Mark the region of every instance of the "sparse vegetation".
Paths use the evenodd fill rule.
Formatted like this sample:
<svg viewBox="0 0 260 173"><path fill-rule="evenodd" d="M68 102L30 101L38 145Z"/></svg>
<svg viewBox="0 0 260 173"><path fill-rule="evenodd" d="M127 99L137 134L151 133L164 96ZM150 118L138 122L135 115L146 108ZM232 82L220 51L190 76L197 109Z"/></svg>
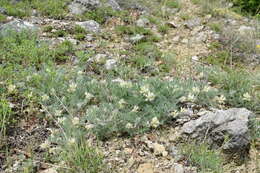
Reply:
<svg viewBox="0 0 260 173"><path fill-rule="evenodd" d="M39 16L37 23L43 32L34 33L23 30L0 36L0 172L4 164L4 171L28 173L40 171L42 165L62 173L85 172L95 173L113 170L113 165L122 155L126 155L125 163L132 158L133 153L141 157L150 152L150 156L164 159L165 153L159 155L149 142L156 143L163 146L166 142L154 132L161 131L170 128L176 131L184 122L178 122L177 116L184 114L185 124L187 111L192 110L194 116L188 118L193 119L204 115L196 115L202 111L240 107L246 108L258 115L260 111L260 86L259 65L247 63L243 57L259 53L258 39L260 34L258 26L249 34L242 35L232 29L232 25L226 31L225 21L240 20L239 15L216 0L191 0L202 9L198 14L198 8L190 10L182 9L190 1L164 0L140 1L134 6L130 4L137 1L123 1L119 3L128 6L120 10L114 10L108 6L89 10L82 15L72 16L67 8L71 0L26 0L16 1L0 0L0 6L7 12L0 15L0 22L7 23L11 16L30 22L31 14L36 12ZM188 166L196 166L202 173L210 172L221 173L227 170L222 167L227 164L220 150L211 149L206 143L198 144L191 142L180 146ZM251 125L252 149L259 152L259 120L256 118ZM101 24L101 33L94 33L74 23L84 20L94 20ZM128 143L117 147L112 154L108 152L102 153L110 144L129 139ZM193 28L182 27L183 22L198 17L202 22ZM237 0L235 4L242 4L242 9L247 9L255 13L260 9L254 7L257 2L247 5ZM197 33L203 33L208 37L205 41L191 43L192 39L198 37ZM176 19L178 26L173 29L165 23ZM138 25L136 20L143 18L148 19L148 24ZM137 169L135 163L126 169ZM219 34L219 39L213 39L213 34ZM106 159L116 153L116 159ZM190 44L178 40L189 39ZM141 146L145 153L138 153ZM171 155L166 151L167 160ZM198 60L192 61L195 54ZM236 30L241 26L235 24ZM41 22L43 17L48 19ZM136 37L137 41L130 40ZM224 5L229 2L223 1ZM132 144L135 149L131 150Z"/></svg>
<svg viewBox="0 0 260 173"><path fill-rule="evenodd" d="M182 145L182 152L188 159L193 164L197 166L199 166L200 170L201 173L213 172L217 173L221 173L224 171L223 164L224 166L224 161L221 155L220 151L215 150L211 150L208 145L204 143L200 144L190 143L192 144L188 144Z"/></svg>

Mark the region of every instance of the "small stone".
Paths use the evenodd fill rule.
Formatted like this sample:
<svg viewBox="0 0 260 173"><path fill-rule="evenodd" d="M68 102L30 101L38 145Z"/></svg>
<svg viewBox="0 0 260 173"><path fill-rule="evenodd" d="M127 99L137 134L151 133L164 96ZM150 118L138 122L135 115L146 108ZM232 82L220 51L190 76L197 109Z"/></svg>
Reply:
<svg viewBox="0 0 260 173"><path fill-rule="evenodd" d="M197 56L192 56L192 60L194 61L198 61L199 59L199 57Z"/></svg>
<svg viewBox="0 0 260 173"><path fill-rule="evenodd" d="M140 164L137 170L137 173L154 173L154 166L150 163L143 163L145 164Z"/></svg>
<svg viewBox="0 0 260 173"><path fill-rule="evenodd" d="M148 25L150 21L146 18L141 18L136 21L136 25L140 27L144 27Z"/></svg>
<svg viewBox="0 0 260 173"><path fill-rule="evenodd" d="M183 159L183 155L179 154L181 153L179 152L177 147L173 146L169 149L169 152L171 153L169 153L173 158L175 161L176 162L178 162Z"/></svg>
<svg viewBox="0 0 260 173"><path fill-rule="evenodd" d="M212 33L212 38L216 40L220 40L220 34L215 34L217 33L213 34Z"/></svg>
<svg viewBox="0 0 260 173"><path fill-rule="evenodd" d="M98 24L97 22L93 20L89 20L89 21L80 22L76 22L76 25L78 25L85 29L85 30L96 33L100 32L101 29L100 28L99 22Z"/></svg>
<svg viewBox="0 0 260 173"><path fill-rule="evenodd" d="M171 27L174 28L178 28L180 26L173 21L169 21L171 22L167 22L166 24Z"/></svg>
<svg viewBox="0 0 260 173"><path fill-rule="evenodd" d="M129 38L130 42L135 43L139 42L140 41L146 37L143 35L137 34Z"/></svg>
<svg viewBox="0 0 260 173"><path fill-rule="evenodd" d="M166 156L168 155L168 152L166 151L164 146L160 144L156 143L154 143L152 144L153 150L155 155L159 155Z"/></svg>
<svg viewBox="0 0 260 173"><path fill-rule="evenodd" d="M98 64L104 64L106 62L107 56L106 54L98 54L88 60L88 62L94 62Z"/></svg>
<svg viewBox="0 0 260 173"><path fill-rule="evenodd" d="M204 29L204 26L198 26L196 27L192 30L191 35L195 35L200 32L200 31Z"/></svg>
<svg viewBox="0 0 260 173"><path fill-rule="evenodd" d="M110 59L106 61L105 66L106 70L110 70L115 68L117 65L117 61L114 59Z"/></svg>
<svg viewBox="0 0 260 173"><path fill-rule="evenodd" d="M243 25L244 26L240 26L240 28L238 30L240 34L245 35L253 32L256 30L252 27L251 27Z"/></svg>
<svg viewBox="0 0 260 173"><path fill-rule="evenodd" d="M72 44L77 45L78 41L76 39L70 38L67 40L70 41Z"/></svg>
<svg viewBox="0 0 260 173"><path fill-rule="evenodd" d="M207 38L207 34L203 32L201 32L197 34L192 40L193 42L198 43L202 42L206 42Z"/></svg>
<svg viewBox="0 0 260 173"><path fill-rule="evenodd" d="M39 172L42 173L58 173L54 168L50 168L48 169L47 169L43 171Z"/></svg>
<svg viewBox="0 0 260 173"><path fill-rule="evenodd" d="M185 38L181 41L181 43L186 44L190 43L189 42L189 40Z"/></svg>
<svg viewBox="0 0 260 173"><path fill-rule="evenodd" d="M173 37L172 41L175 42L179 42L180 40L180 36L176 36L174 37Z"/></svg>
<svg viewBox="0 0 260 173"><path fill-rule="evenodd" d="M174 163L174 173L185 173L185 169L184 169L183 165L176 163Z"/></svg>
<svg viewBox="0 0 260 173"><path fill-rule="evenodd" d="M93 35L91 34L87 34L85 37L86 40L89 41L93 41L94 39Z"/></svg>
<svg viewBox="0 0 260 173"><path fill-rule="evenodd" d="M188 21L184 23L184 27L185 26L190 29L194 29L193 28L201 25L201 20L199 18L195 18L195 19L188 20Z"/></svg>

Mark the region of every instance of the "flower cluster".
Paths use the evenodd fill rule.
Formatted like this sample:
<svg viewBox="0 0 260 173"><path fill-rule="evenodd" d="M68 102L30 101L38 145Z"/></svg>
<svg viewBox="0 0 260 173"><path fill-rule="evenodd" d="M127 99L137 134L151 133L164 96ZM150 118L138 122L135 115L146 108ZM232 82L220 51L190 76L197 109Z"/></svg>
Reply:
<svg viewBox="0 0 260 173"><path fill-rule="evenodd" d="M152 118L151 123L150 122L151 127L156 128L160 125L160 123L157 117L153 117L155 118Z"/></svg>
<svg viewBox="0 0 260 173"><path fill-rule="evenodd" d="M251 101L252 100L252 96L247 92L248 93L244 93L243 96L243 100L247 101Z"/></svg>
<svg viewBox="0 0 260 173"><path fill-rule="evenodd" d="M69 87L67 91L71 93L76 91L77 85L76 83L70 83Z"/></svg>
<svg viewBox="0 0 260 173"><path fill-rule="evenodd" d="M16 87L15 85L10 84L8 87L8 91L9 93L13 93L15 91Z"/></svg>
<svg viewBox="0 0 260 173"><path fill-rule="evenodd" d="M148 85L145 85L140 88L140 93L144 95L146 97L146 101L153 101L155 98L156 97L154 93L151 92Z"/></svg>
<svg viewBox="0 0 260 173"><path fill-rule="evenodd" d="M90 100L94 97L91 93L85 92L85 98L88 100Z"/></svg>
<svg viewBox="0 0 260 173"><path fill-rule="evenodd" d="M116 79L111 81L116 82L118 82L121 87L124 88L131 88L133 85L131 82L125 81L121 79Z"/></svg>
<svg viewBox="0 0 260 173"><path fill-rule="evenodd" d="M48 100L49 98L50 97L46 94L45 94L41 96L43 102Z"/></svg>
<svg viewBox="0 0 260 173"><path fill-rule="evenodd" d="M221 96L216 96L214 99L216 102L220 104L224 104L226 100L225 96L223 95L219 95Z"/></svg>
<svg viewBox="0 0 260 173"><path fill-rule="evenodd" d="M119 108L122 109L124 108L127 103L124 99L120 99L122 100L119 100L118 105L119 103Z"/></svg>
<svg viewBox="0 0 260 173"><path fill-rule="evenodd" d="M183 103L184 102L194 102L196 99L195 95L190 93L189 92L188 96L181 96L183 97L179 98L179 101Z"/></svg>

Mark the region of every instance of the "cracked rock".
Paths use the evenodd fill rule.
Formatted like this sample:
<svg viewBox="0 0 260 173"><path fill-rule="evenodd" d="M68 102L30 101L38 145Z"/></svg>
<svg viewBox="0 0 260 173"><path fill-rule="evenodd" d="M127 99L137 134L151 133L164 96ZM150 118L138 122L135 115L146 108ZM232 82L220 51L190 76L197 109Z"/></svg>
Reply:
<svg viewBox="0 0 260 173"><path fill-rule="evenodd" d="M255 115L250 111L244 108L234 108L226 110L217 110L213 112L209 112L199 118L195 120L192 120L184 124L181 130L183 135L187 135L193 139L202 140L206 139L209 144L214 147L223 147L224 151L238 152L242 154L241 150L242 151L248 151L250 144L250 121ZM226 137L229 139L226 141Z"/></svg>
<svg viewBox="0 0 260 173"><path fill-rule="evenodd" d="M89 21L80 22L76 22L76 24L80 26L86 30L92 32L96 33L100 32L101 29L100 28L99 22L98 24L97 22L93 20L89 20Z"/></svg>

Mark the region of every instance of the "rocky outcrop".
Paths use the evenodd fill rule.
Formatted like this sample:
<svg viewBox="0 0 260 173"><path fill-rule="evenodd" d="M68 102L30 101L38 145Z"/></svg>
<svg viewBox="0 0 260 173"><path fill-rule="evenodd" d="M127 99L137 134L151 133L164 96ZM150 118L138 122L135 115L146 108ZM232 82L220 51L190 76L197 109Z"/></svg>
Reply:
<svg viewBox="0 0 260 173"><path fill-rule="evenodd" d="M88 31L96 33L100 32L100 26L98 22L97 24L97 22L93 20L88 20L90 21L78 22L75 23L83 28L87 31Z"/></svg>
<svg viewBox="0 0 260 173"><path fill-rule="evenodd" d="M250 144L250 121L255 115L247 109L243 108L234 108L226 110L217 110L213 112L209 112L199 118L195 120L192 120L184 124L182 128L182 135L186 135L190 138L197 140L203 141L207 141L211 146L216 147L222 147L226 151L238 153L242 153L242 151L248 151Z"/></svg>
<svg viewBox="0 0 260 173"><path fill-rule="evenodd" d="M11 31L16 32L20 32L26 30L33 31L37 31L39 28L36 26L28 22L21 20L17 20L19 19L15 20L14 20L0 26L0 35L3 36L7 36L10 32Z"/></svg>
<svg viewBox="0 0 260 173"><path fill-rule="evenodd" d="M119 10L121 9L118 3L114 0L108 0L107 2L103 3L99 0L74 0L68 7L71 14L79 15L83 14L88 11L96 9L100 7L110 7L114 10Z"/></svg>

